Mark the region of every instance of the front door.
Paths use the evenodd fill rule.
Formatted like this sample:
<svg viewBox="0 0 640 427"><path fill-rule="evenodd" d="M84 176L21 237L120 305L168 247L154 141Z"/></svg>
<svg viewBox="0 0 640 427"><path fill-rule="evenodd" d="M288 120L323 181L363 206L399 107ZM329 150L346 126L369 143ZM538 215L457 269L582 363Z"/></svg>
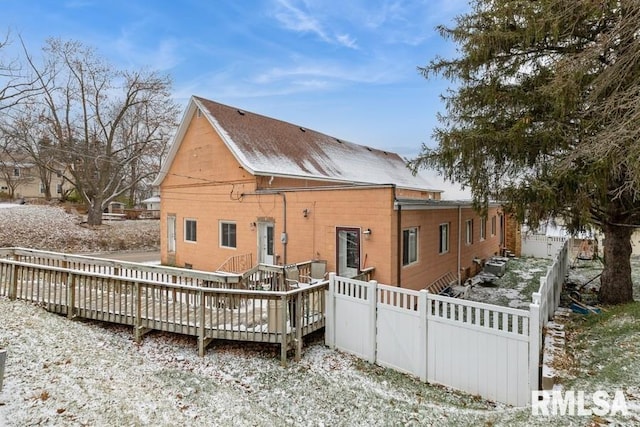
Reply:
<svg viewBox="0 0 640 427"><path fill-rule="evenodd" d="M258 222L258 262L271 265L275 264L274 251L274 224L269 222Z"/></svg>
<svg viewBox="0 0 640 427"><path fill-rule="evenodd" d="M356 228L337 228L337 232L336 236L337 240L336 244L337 250L337 275L351 278L357 276L360 271L360 229Z"/></svg>

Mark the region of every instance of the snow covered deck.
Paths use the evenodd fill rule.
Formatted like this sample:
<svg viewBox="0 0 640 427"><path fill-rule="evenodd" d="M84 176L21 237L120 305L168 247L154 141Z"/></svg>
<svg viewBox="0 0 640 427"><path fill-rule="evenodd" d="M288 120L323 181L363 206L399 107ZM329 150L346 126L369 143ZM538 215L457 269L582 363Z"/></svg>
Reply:
<svg viewBox="0 0 640 427"><path fill-rule="evenodd" d="M0 249L0 295L29 301L43 305L47 310L73 318L77 317L133 326L136 340L141 340L146 331L157 330L189 335L198 337L199 354L203 355L208 345L215 339L276 343L281 344L281 363L286 364L288 350L294 349L296 361L300 357L303 337L325 326L324 309L324 295L327 281L290 290L286 289L276 267L258 269L246 275L220 274L141 264L17 248ZM268 281L272 290L265 290L260 284Z"/></svg>

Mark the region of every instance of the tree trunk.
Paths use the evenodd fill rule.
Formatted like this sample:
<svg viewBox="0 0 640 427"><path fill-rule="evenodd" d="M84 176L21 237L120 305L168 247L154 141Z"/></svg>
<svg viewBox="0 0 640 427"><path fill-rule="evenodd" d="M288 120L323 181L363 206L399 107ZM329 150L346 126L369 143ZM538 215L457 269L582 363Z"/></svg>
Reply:
<svg viewBox="0 0 640 427"><path fill-rule="evenodd" d="M102 224L102 203L98 201L94 200L89 204L87 220L88 225L95 226Z"/></svg>
<svg viewBox="0 0 640 427"><path fill-rule="evenodd" d="M634 230L632 227L605 225L603 228L605 238L604 243L604 269L601 276L601 284L599 296L600 302L606 304L619 304L633 301L633 285L631 277L631 267L630 258L632 250L631 241L631 236Z"/></svg>

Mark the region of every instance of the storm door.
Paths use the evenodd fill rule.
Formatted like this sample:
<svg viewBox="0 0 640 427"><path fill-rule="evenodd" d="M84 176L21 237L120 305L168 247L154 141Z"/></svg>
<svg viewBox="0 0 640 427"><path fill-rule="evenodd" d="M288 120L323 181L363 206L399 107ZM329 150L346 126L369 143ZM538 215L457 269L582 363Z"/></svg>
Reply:
<svg viewBox="0 0 640 427"><path fill-rule="evenodd" d="M274 251L274 224L267 222L258 222L258 262L271 265L275 264Z"/></svg>
<svg viewBox="0 0 640 427"><path fill-rule="evenodd" d="M351 278L357 276L360 271L360 229L356 228L337 228L337 232L336 236L337 240L336 244L337 252L337 275Z"/></svg>
<svg viewBox="0 0 640 427"><path fill-rule="evenodd" d="M172 215L167 216L167 249L168 253L175 253L176 249L176 217Z"/></svg>

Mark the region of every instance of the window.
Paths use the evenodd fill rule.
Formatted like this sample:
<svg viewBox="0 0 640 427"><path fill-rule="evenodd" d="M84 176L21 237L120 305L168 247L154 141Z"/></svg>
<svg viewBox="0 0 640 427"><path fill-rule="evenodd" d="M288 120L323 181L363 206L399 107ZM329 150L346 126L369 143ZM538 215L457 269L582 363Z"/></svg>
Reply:
<svg viewBox="0 0 640 427"><path fill-rule="evenodd" d="M403 259L402 261L404 266L417 262L417 240L418 230L416 226L411 228L405 229L403 231L403 253L402 255Z"/></svg>
<svg viewBox="0 0 640 427"><path fill-rule="evenodd" d="M40 183L40 193L43 194L45 193L45 187L43 183Z"/></svg>
<svg viewBox="0 0 640 427"><path fill-rule="evenodd" d="M57 185L56 189L58 194L62 194L62 184L57 184Z"/></svg>
<svg viewBox="0 0 640 427"><path fill-rule="evenodd" d="M473 219L472 219L465 221L465 231L466 229L465 238L465 243L470 246L473 242Z"/></svg>
<svg viewBox="0 0 640 427"><path fill-rule="evenodd" d="M20 177L20 168L16 168L18 167L14 168L13 175L15 177Z"/></svg>
<svg viewBox="0 0 640 427"><path fill-rule="evenodd" d="M439 251L441 254L446 253L449 251L449 223L444 223L439 226Z"/></svg>
<svg viewBox="0 0 640 427"><path fill-rule="evenodd" d="M185 219L185 241L192 242L196 242L197 240L197 221L192 219Z"/></svg>
<svg viewBox="0 0 640 427"><path fill-rule="evenodd" d="M494 214L491 219L491 236L495 236L496 234L496 217Z"/></svg>
<svg viewBox="0 0 640 427"><path fill-rule="evenodd" d="M481 221L480 226L480 240L482 241L486 239L486 234L487 218L485 217L483 217L479 220Z"/></svg>
<svg viewBox="0 0 640 427"><path fill-rule="evenodd" d="M236 248L236 224L229 222L220 222L220 246L225 247L232 248Z"/></svg>

